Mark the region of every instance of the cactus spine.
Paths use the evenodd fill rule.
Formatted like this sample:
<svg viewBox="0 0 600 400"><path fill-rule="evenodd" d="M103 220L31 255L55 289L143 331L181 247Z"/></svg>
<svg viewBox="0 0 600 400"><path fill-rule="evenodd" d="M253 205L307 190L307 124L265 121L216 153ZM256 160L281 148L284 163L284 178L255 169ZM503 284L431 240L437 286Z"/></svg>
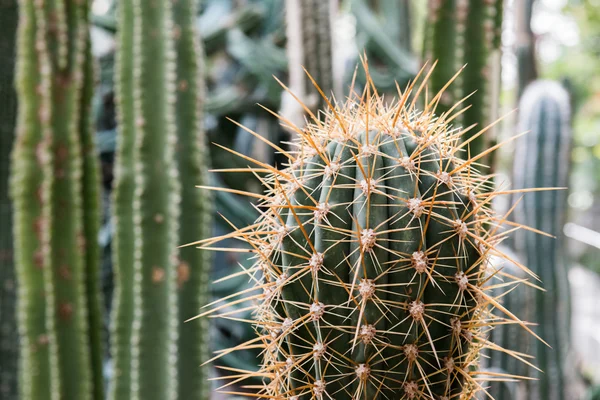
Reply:
<svg viewBox="0 0 600 400"><path fill-rule="evenodd" d="M566 217L567 202L567 190L546 193L536 192L527 194L515 212L515 221L542 231L557 238L536 235L530 232L521 232L515 239L516 249L530 268L540 279L546 292L539 291L534 294L531 321L538 325L533 329L547 341L551 348L539 343L531 342L530 347L538 367L545 373L532 371L539 380L529 385L528 398L560 399L575 398L567 395L566 366L569 340L570 312L566 259L563 247L562 232ZM569 175L571 139L569 96L565 89L555 82L536 81L525 90L520 103L520 130L531 132L520 139L516 144L513 184L516 188L549 187L567 188Z"/></svg>
<svg viewBox="0 0 600 400"><path fill-rule="evenodd" d="M181 0L175 3L165 0L150 4L140 0L120 3L119 18L118 90L119 136L114 204L116 233L115 254L117 293L113 322L113 352L115 359L115 377L111 391L111 399L203 399L208 397L206 372L200 366L206 358L208 329L205 321L183 322L197 313L206 300L209 262L204 252L191 248L177 250L177 245L207 236L211 225L209 202L194 186L206 182L207 165L201 122L201 51L195 26L196 6L194 1Z"/></svg>
<svg viewBox="0 0 600 400"><path fill-rule="evenodd" d="M0 1L0 25L1 29L0 40L0 96L0 220L2 224L0 235L0 398L8 400L16 400L18 396L17 388L18 366L18 337L16 315L16 288L13 250L12 219L12 207L8 194L10 154L14 138L17 110L17 100L14 88L15 56L15 49L18 17L17 0Z"/></svg>
<svg viewBox="0 0 600 400"><path fill-rule="evenodd" d="M99 323L97 254L97 180L98 174L89 120L91 88L91 68L87 3L66 5L56 1L41 2L24 0L20 2L20 23L18 53L18 75L19 115L17 138L13 154L12 194L15 207L15 246L19 287L21 347L21 392L23 399L101 399L103 387L99 383L102 372L99 363L102 352L95 324Z"/></svg>
<svg viewBox="0 0 600 400"><path fill-rule="evenodd" d="M483 229L488 223L499 220L486 205L495 194L475 191L484 179L472 166L476 158L465 160L458 142L462 130L452 128L446 123L451 116L436 117L432 108L439 93L421 113L414 108L423 86L416 90L412 104L405 101L412 93L400 93L401 99L386 106L370 85L362 95L355 94L343 105L337 106L302 129L289 157L289 166L262 179L268 193L261 197L263 214L256 222L233 235L254 248L255 265L246 271L256 279L255 293L244 291L229 300L235 304L246 299L255 300L256 327L260 336L244 344L249 347L262 346L264 358L259 376L266 377L260 395L267 398L308 399L382 399L386 398L429 399L472 398L480 389L476 379L479 350L488 344L484 337L497 321L520 322L509 313L495 319L487 310L498 302L483 288L488 255L504 256L495 246L500 237ZM214 309L199 316L220 312L226 306L217 302ZM256 376L250 370L236 378ZM217 237L203 243L215 243Z"/></svg>

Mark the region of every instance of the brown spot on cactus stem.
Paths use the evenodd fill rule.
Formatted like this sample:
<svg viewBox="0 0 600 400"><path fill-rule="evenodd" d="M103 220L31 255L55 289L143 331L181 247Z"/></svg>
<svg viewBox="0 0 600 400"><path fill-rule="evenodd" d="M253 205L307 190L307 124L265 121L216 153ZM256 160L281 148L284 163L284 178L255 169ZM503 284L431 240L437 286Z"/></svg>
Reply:
<svg viewBox="0 0 600 400"><path fill-rule="evenodd" d="M34 264L36 268L41 269L44 267L44 254L42 250L43 249L37 249L34 253Z"/></svg>
<svg viewBox="0 0 600 400"><path fill-rule="evenodd" d="M178 89L183 92L187 90L188 88L188 82L185 80L180 80L178 84Z"/></svg>
<svg viewBox="0 0 600 400"><path fill-rule="evenodd" d="M152 272L152 282L155 283L160 283L164 281L165 273L164 269L159 267L153 267Z"/></svg>
<svg viewBox="0 0 600 400"><path fill-rule="evenodd" d="M180 26L176 25L173 28L172 32L172 36L174 40L178 40L181 36L181 30Z"/></svg>
<svg viewBox="0 0 600 400"><path fill-rule="evenodd" d="M59 317L64 321L69 321L71 318L73 314L74 308L72 304L70 303L61 303L59 307Z"/></svg>
<svg viewBox="0 0 600 400"><path fill-rule="evenodd" d="M159 213L154 216L154 221L158 224L162 224L163 220L164 222L164 217L163 215Z"/></svg>
<svg viewBox="0 0 600 400"><path fill-rule="evenodd" d="M48 335L44 334L42 334L37 337L37 342L38 346L45 346L49 344L49 339Z"/></svg>
<svg viewBox="0 0 600 400"><path fill-rule="evenodd" d="M189 264L185 262L181 262L178 266L177 271L177 277L178 287L180 288L182 287L184 283L188 281L190 277L190 269Z"/></svg>
<svg viewBox="0 0 600 400"><path fill-rule="evenodd" d="M71 275L71 270L68 265L62 265L59 269L59 275L61 279L66 280L71 280L72 274Z"/></svg>

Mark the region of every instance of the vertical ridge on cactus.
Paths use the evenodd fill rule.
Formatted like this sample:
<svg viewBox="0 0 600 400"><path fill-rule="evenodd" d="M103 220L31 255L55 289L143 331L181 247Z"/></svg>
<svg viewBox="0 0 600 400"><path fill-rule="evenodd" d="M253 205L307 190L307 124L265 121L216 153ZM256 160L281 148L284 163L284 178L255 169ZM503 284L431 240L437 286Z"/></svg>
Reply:
<svg viewBox="0 0 600 400"><path fill-rule="evenodd" d="M23 0L20 4L20 23L18 45L18 77L19 113L17 137L13 153L13 174L11 188L15 209L15 242L17 273L19 284L19 324L22 337L21 356L22 363L20 384L22 399L101 399L103 390L96 374L100 374L101 345L97 327L100 322L98 298L98 256L96 229L98 221L97 192L98 174L89 116L92 78L87 2L66 5L59 1L41 1Z"/></svg>
<svg viewBox="0 0 600 400"><path fill-rule="evenodd" d="M268 169L271 173L260 176L266 192L257 208L262 212L256 223L225 236L196 242L206 249L220 249L215 245L224 238L236 238L252 246L255 264L244 272L255 282L254 288L211 303L202 315L236 319L226 305L252 300L257 338L218 354L211 361L240 348L261 346L264 361L259 372L241 371L220 389L230 394L229 385L253 376L263 376L264 384L254 396L277 399L470 399L484 389L480 387L479 352L484 348L505 351L487 340L495 324L516 324L532 334L532 330L501 305L491 293L500 289L505 292L528 280L515 278L500 271L490 271L487 259L491 256L507 258L497 246L506 236L496 232L506 217L495 215L489 206L493 197L503 192L481 192L488 179L476 172L476 161L501 145L469 158L460 139L465 130L451 125L454 107L436 116L435 108L443 92L426 101L422 112L415 108L420 94L425 92L431 69L418 87L415 82L388 105L376 92L371 79L362 94L352 93L344 104L325 100L330 109L303 128L289 127L298 134L291 151L283 152L290 164L280 171L257 162L256 174ZM502 279L502 283L489 287L490 280ZM527 276L532 274L526 267L517 265ZM497 308L502 316L490 312Z"/></svg>

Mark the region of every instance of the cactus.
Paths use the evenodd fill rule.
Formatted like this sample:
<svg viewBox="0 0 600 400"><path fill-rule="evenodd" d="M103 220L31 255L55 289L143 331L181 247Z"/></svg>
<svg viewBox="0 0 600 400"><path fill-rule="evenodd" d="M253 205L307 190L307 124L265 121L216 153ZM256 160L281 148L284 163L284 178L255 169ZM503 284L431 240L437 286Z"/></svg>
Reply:
<svg viewBox="0 0 600 400"><path fill-rule="evenodd" d="M515 17L516 33L516 39L515 52L517 57L518 79L518 97L521 97L526 87L532 82L537 79L538 75L536 59L536 40L531 26L534 7L536 0L522 0L516 3L516 13Z"/></svg>
<svg viewBox="0 0 600 400"><path fill-rule="evenodd" d="M471 153L477 155L489 148L494 138L492 132L473 138L473 135L481 128L489 125L497 115L498 100L491 96L499 97L499 91L491 90L489 83L492 79L494 68L493 62L499 62L499 58L492 56L500 48L501 38L503 0L488 1L474 0L430 0L430 11L425 44L425 58L430 61L443 60L442 66L432 75L432 86L435 91L440 90L447 80L451 78L457 68L464 66L465 70L458 78L453 92L448 92L446 98L442 98L440 111L444 111L457 100L469 96L469 108L465 107L459 119L463 126L468 127L477 123L478 129L467 131L463 140L468 141ZM484 157L481 162L485 165L490 163ZM482 172L488 172L486 167ZM499 78L499 74L493 78Z"/></svg>
<svg viewBox="0 0 600 400"><path fill-rule="evenodd" d="M546 193L536 192L527 194L515 211L515 222L537 229L557 238L536 235L531 232L520 232L515 237L516 251L540 279L546 292L536 291L532 301L532 321L538 325L533 329L548 342L552 349L538 343L530 343L529 346L538 366L544 373L532 371L539 380L531 383L528 398L560 399L575 398L568 395L567 374L571 373L566 366L569 343L570 310L566 258L563 246L562 229L566 219L567 190ZM521 99L519 121L521 130L531 132L516 142L515 161L513 172L513 185L518 189L536 187L547 187L566 188L568 184L571 145L570 110L568 93L558 83L546 81L536 81L527 88Z"/></svg>
<svg viewBox="0 0 600 400"><path fill-rule="evenodd" d="M386 106L370 85L362 95L354 94L345 104L333 107L299 132L292 152L285 152L290 164L283 170L270 169L271 174L263 178L267 194L260 195L262 215L255 223L226 236L201 241L205 247L232 236L253 247L255 266L244 270L256 281L253 292L247 290L221 300L236 303L254 300L255 325L259 336L236 348L262 348L263 360L260 371L238 371L235 380L260 376L265 380L258 397L296 399L382 399L386 398L427 399L471 398L481 389L476 378L479 350L490 345L485 338L496 322L521 323L485 290L487 256L506 257L495 246L503 237L485 229L486 224L500 220L487 206L496 193L480 193L477 189L485 179L472 167L477 158L463 159L464 150L458 142L462 130L450 127L451 114L434 115L434 104L443 93L437 94L420 113L414 107L425 83L414 93L406 92ZM200 317L217 313L225 318L235 318L219 300ZM506 316L494 317L488 312L491 305L505 311ZM227 351L215 356L214 360L231 352ZM510 287L510 276L503 277Z"/></svg>
<svg viewBox="0 0 600 400"><path fill-rule="evenodd" d="M0 24L2 32L0 36L0 68L0 219L2 226L0 236L0 398L8 400L16 400L18 396L17 388L18 366L18 337L16 315L16 289L14 259L13 255L12 214L12 207L8 194L10 154L14 138L17 110L17 100L14 88L15 56L15 49L18 17L17 6L17 0L0 1Z"/></svg>
<svg viewBox="0 0 600 400"><path fill-rule="evenodd" d="M204 252L193 249L177 249L178 245L206 235L211 224L209 202L194 186L205 183L207 170L201 119L202 84L199 80L202 54L194 24L196 6L194 1L181 0L175 3L165 0L151 4L141 1L120 2L118 27L120 46L117 71L118 93L119 136L114 204L115 240L116 303L114 308L112 348L115 359L115 375L110 394L112 399L207 399L206 371L200 366L206 357L208 330L204 321L183 324L206 303L209 263Z"/></svg>
<svg viewBox="0 0 600 400"><path fill-rule="evenodd" d="M21 336L21 355L20 390L22 399L76 398L81 399L103 399L101 361L102 354L98 325L101 321L98 300L97 220L98 216L97 197L98 173L89 117L92 77L87 3L75 4L65 8L61 2L51 1L42 2L23 0L21 4L18 50L18 78L19 114L17 136L13 153L11 190L14 202L16 267L19 286L19 321Z"/></svg>
<svg viewBox="0 0 600 400"><path fill-rule="evenodd" d="M324 109L326 104L324 100L314 88L304 72L303 67L321 84L323 92L328 96L340 90L339 83L336 79L333 63L332 22L336 6L334 1L312 0L291 0L286 3L287 50L289 61L289 86L308 107L313 112ZM296 113L291 114L292 121L300 124L303 118L303 110L297 106ZM292 100L290 104L297 105Z"/></svg>

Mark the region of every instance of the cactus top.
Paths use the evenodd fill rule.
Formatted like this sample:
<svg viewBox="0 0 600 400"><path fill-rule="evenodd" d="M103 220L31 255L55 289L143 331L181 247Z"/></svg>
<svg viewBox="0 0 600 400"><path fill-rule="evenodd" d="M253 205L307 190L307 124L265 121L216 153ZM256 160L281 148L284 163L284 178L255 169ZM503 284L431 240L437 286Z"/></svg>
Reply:
<svg viewBox="0 0 600 400"><path fill-rule="evenodd" d="M436 96L423 111L417 111L407 91L389 105L367 88L363 95L351 98L342 106L333 106L302 129L294 128L298 135L289 152L274 145L289 158L289 165L280 171L261 163L255 172L268 172L262 179L266 192L259 203L260 217L252 226L240 228L231 235L247 242L253 250L255 263L247 273L257 282L252 292L239 293L233 302L253 301L257 338L238 347L257 346L264 348L261 370L242 374L263 376L264 384L259 395L274 399L440 399L471 398L481 389L475 377L480 349L493 346L486 340L495 318L490 312L491 307L502 308L484 285L491 275L486 271L488 255L503 255L495 247L502 237L487 227L499 221L488 206L495 193L479 191L488 181L476 172L477 157L467 158L466 143L458 144L463 130L451 127L451 115L436 116L432 109L440 96ZM520 323L508 312L505 321ZM220 305L204 314L217 312L226 306Z"/></svg>

